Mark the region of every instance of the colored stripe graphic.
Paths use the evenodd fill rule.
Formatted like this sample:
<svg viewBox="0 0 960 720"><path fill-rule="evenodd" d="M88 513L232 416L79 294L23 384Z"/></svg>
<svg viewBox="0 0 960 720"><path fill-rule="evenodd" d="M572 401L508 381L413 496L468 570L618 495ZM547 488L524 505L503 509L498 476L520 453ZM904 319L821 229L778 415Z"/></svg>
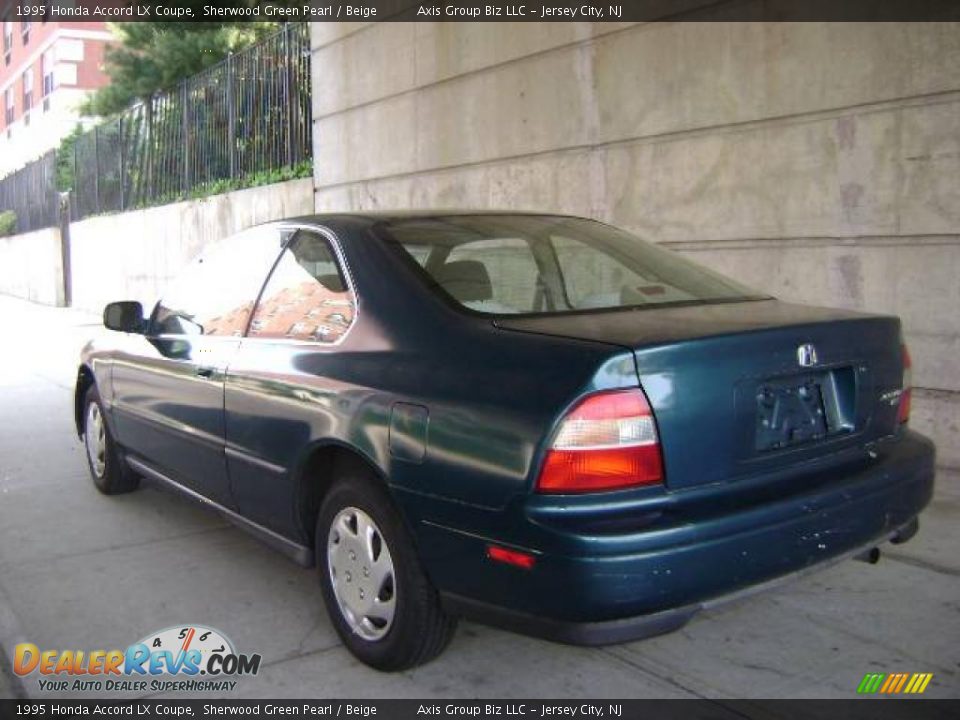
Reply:
<svg viewBox="0 0 960 720"><path fill-rule="evenodd" d="M886 674L878 673L867 673L858 687L857 692L863 694L870 694L875 693L878 689Z"/></svg>
<svg viewBox="0 0 960 720"><path fill-rule="evenodd" d="M880 689L880 694L885 694L889 693L891 689L899 678L899 673L893 673L888 675L886 680L883 684Z"/></svg>
<svg viewBox="0 0 960 720"><path fill-rule="evenodd" d="M933 673L866 673L857 688L857 693L862 694L920 694L924 692L932 679Z"/></svg>

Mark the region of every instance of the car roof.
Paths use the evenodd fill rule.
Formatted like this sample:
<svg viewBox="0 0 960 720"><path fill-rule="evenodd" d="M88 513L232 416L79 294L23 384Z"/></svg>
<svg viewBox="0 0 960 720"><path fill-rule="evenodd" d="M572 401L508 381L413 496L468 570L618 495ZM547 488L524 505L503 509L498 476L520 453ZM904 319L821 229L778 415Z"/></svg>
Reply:
<svg viewBox="0 0 960 720"><path fill-rule="evenodd" d="M320 213L276 220L271 222L306 223L322 223L334 221L366 221L372 223L399 220L421 219L479 215L502 216L506 215L527 216L578 217L565 213L557 213L540 211L457 208L437 208L433 209L384 210Z"/></svg>

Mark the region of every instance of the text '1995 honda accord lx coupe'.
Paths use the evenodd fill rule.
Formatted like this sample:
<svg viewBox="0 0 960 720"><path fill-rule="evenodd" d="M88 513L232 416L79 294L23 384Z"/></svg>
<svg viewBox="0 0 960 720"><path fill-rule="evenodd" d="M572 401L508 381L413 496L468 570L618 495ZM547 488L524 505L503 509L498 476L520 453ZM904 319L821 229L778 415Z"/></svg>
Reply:
<svg viewBox="0 0 960 720"><path fill-rule="evenodd" d="M705 607L759 585L912 537L933 488L934 447L909 428L910 362L898 318L780 303L607 224L573 217L514 213L326 214L263 225L207 246L145 318L139 302L113 302L103 313L109 332L83 349L76 388L76 419L96 486L106 494L133 490L143 476L199 498L304 565L316 563L326 606L342 641L362 662L392 671L427 661L443 650L461 615L558 641L582 644L616 643L676 629Z"/></svg>

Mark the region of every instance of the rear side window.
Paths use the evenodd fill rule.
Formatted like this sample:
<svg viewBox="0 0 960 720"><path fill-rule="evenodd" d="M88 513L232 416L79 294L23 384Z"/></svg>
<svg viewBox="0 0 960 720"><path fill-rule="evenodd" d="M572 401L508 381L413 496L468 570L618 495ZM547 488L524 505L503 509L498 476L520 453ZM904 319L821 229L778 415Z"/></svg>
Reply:
<svg viewBox="0 0 960 720"><path fill-rule="evenodd" d="M381 234L395 249L415 259L422 269L421 277L433 288L469 310L496 315L559 313L607 308L697 304L757 299L765 296L719 274L621 230L594 221L561 216L483 214L400 219L381 223Z"/></svg>
<svg viewBox="0 0 960 720"><path fill-rule="evenodd" d="M208 246L187 267L169 287L156 309L151 330L154 335L186 335L241 336L245 329L257 295L270 269L276 260L285 241L283 233L278 227L253 228Z"/></svg>
<svg viewBox="0 0 960 720"><path fill-rule="evenodd" d="M342 337L353 322L355 314L355 299L330 243L320 232L301 229L281 256L264 289L251 323L248 337L303 340L324 343L334 343Z"/></svg>

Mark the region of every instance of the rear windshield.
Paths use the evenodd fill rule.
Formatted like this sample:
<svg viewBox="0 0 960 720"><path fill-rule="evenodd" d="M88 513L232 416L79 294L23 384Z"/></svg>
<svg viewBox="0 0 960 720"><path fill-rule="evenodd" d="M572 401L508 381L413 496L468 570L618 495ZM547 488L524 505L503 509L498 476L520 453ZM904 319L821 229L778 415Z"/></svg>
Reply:
<svg viewBox="0 0 960 720"><path fill-rule="evenodd" d="M758 299L766 296L628 233L595 221L576 218L532 215L465 215L394 220L382 224L389 241L412 258L422 269L429 284L468 310L496 315L547 314L597 309L725 302Z"/></svg>

